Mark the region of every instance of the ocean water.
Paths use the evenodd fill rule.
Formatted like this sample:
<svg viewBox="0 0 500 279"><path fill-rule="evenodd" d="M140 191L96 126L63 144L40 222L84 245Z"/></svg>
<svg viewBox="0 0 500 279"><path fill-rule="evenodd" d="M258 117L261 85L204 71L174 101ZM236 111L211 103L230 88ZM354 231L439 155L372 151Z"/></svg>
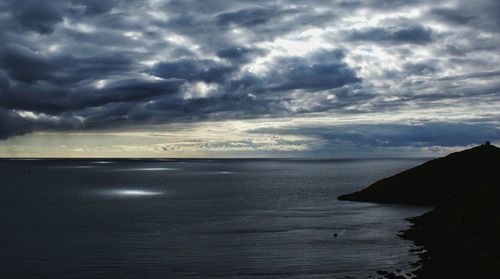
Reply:
<svg viewBox="0 0 500 279"><path fill-rule="evenodd" d="M429 208L336 201L338 195L360 189L379 179L420 164L425 160L411 159L328 160L80 160L6 160L0 160L0 278L295 278L365 278L379 270L412 269L409 263L417 261L417 256L409 250L415 248L411 242L400 239L396 234L410 225L404 218L421 214Z"/></svg>

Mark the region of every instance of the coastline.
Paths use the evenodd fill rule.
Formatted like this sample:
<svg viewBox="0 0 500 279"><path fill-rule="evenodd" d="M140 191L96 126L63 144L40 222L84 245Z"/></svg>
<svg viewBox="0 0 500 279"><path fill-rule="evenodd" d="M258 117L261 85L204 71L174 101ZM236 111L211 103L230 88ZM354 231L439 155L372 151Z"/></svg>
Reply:
<svg viewBox="0 0 500 279"><path fill-rule="evenodd" d="M401 232L400 237L411 241L424 248L419 255L420 259L416 264L421 267L414 273L419 278L500 278L500 252L500 241L498 237L500 233L500 217L498 199L494 196L500 193L493 193L489 202L482 199L473 199L437 207L429 212L417 217L410 218L409 221L413 224L411 228Z"/></svg>
<svg viewBox="0 0 500 279"><path fill-rule="evenodd" d="M412 274L419 278L500 278L500 216L500 149L487 143L467 150L451 154L445 157L432 160L416 167L379 181L360 191L338 197L339 200L386 203L398 203L435 206L432 210L422 215L408 219L413 224L410 228L400 232L399 237L412 241L423 248L416 251L421 259L413 265L419 268ZM406 278L399 274L380 271L379 276L386 278Z"/></svg>

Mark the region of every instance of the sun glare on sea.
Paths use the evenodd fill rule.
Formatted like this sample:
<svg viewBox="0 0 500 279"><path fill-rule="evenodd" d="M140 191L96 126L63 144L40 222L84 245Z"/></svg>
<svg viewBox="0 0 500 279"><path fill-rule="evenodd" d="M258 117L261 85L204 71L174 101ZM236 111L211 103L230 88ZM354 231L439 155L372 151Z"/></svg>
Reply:
<svg viewBox="0 0 500 279"><path fill-rule="evenodd" d="M164 193L156 191L143 190L131 189L112 189L114 190L109 190L97 191L98 195L102 196L123 197L140 197L153 196L160 195L164 194Z"/></svg>

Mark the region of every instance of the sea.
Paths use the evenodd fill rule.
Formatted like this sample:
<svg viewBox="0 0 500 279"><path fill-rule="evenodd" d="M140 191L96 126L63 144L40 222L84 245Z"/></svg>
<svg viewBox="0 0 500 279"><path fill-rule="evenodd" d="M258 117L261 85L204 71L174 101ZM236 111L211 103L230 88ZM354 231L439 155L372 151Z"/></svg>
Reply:
<svg viewBox="0 0 500 279"><path fill-rule="evenodd" d="M0 159L0 278L236 278L361 278L376 277L377 270L411 272L418 257L413 243L398 237L399 231L409 228L410 223L404 219L429 211L426 207L338 201L336 196L359 190L382 178L423 163L424 159L117 159Z"/></svg>

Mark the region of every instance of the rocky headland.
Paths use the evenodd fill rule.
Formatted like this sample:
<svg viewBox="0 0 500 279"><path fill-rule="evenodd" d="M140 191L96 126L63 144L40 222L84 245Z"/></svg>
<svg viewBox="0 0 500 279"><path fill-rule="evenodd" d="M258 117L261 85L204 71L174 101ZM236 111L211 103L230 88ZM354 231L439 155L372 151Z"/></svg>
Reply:
<svg viewBox="0 0 500 279"><path fill-rule="evenodd" d="M424 215L409 219L413 224L409 230L401 232L402 237L413 241L418 245L423 247L419 268L414 274L419 278L500 278L500 148L487 143L476 147L433 160L385 179L380 180L368 187L358 192L340 196L339 200L386 203L400 203L420 205L430 205L435 208ZM395 277L394 273L387 273L386 278Z"/></svg>

